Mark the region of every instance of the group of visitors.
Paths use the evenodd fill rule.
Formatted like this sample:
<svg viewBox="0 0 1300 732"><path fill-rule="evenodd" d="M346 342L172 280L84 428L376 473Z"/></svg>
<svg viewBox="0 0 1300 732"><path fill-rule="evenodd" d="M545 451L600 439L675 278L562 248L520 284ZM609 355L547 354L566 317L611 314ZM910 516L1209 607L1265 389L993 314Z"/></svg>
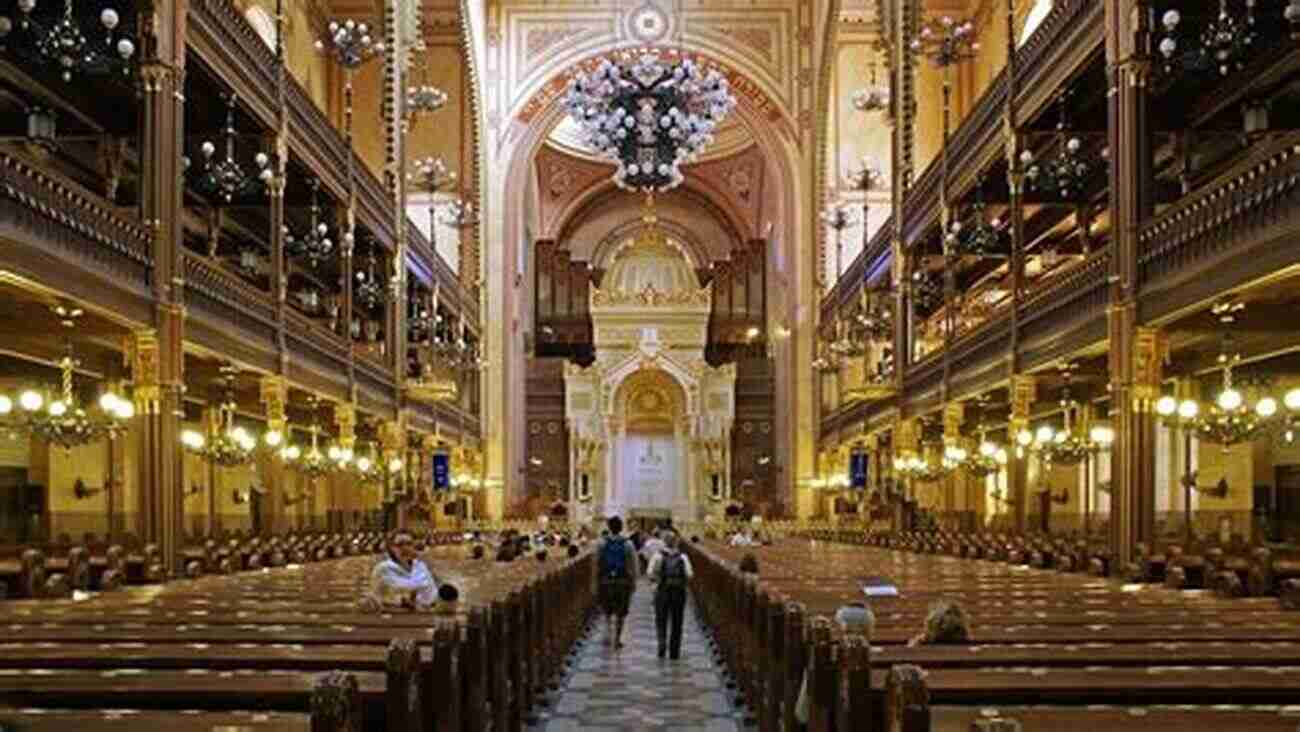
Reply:
<svg viewBox="0 0 1300 732"><path fill-rule="evenodd" d="M653 532L641 542L639 549L634 538L623 535L624 525L621 517L615 516L608 520L607 529L596 551L596 564L598 593L606 621L606 643L614 649L623 648L622 637L631 599L636 591L643 562L648 581L655 586L654 606L659 658L679 659L681 655L682 631L688 584L694 573L689 558L680 551L680 538L676 532L666 528Z"/></svg>

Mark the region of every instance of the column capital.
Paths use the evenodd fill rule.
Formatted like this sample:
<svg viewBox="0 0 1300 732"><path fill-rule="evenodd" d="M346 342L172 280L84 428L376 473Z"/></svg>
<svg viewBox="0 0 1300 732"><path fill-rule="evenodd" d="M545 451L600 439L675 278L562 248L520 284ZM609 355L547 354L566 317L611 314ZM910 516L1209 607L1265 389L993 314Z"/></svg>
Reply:
<svg viewBox="0 0 1300 732"><path fill-rule="evenodd" d="M943 422L944 438L945 442L954 444L961 439L961 429L964 418L964 404L960 402L955 402L945 406L943 414Z"/></svg>
<svg viewBox="0 0 1300 732"><path fill-rule="evenodd" d="M1012 376L1010 385L1011 411L1012 420L1028 420L1033 405L1037 397L1037 378L1029 375L1019 374Z"/></svg>
<svg viewBox="0 0 1300 732"><path fill-rule="evenodd" d="M1140 405L1153 403L1159 397L1163 381L1163 368L1169 353L1168 333L1158 328L1139 326L1135 328L1133 356L1134 394L1135 404Z"/></svg>
<svg viewBox="0 0 1300 732"><path fill-rule="evenodd" d="M339 430L339 445L347 450L355 445L356 410L354 405L346 403L341 403L334 406L335 423Z"/></svg>

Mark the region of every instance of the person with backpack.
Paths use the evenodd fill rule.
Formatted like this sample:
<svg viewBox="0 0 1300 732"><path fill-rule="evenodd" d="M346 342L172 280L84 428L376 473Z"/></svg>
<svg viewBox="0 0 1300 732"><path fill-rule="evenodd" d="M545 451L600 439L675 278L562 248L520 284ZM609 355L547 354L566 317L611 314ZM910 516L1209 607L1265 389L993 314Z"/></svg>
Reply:
<svg viewBox="0 0 1300 732"><path fill-rule="evenodd" d="M622 535L623 523L620 517L612 516L607 523L609 535L599 545L596 552L597 582L598 594L606 617L607 643L616 649L622 647L621 637L631 598L636 586L638 571L637 555L633 543Z"/></svg>
<svg viewBox="0 0 1300 732"><path fill-rule="evenodd" d="M661 660L667 655L672 661L680 658L684 612L689 582L693 575L693 569L688 557L679 550L679 537L674 531L664 531L664 548L650 559L648 575L652 581L657 583L654 606L658 646L658 656Z"/></svg>

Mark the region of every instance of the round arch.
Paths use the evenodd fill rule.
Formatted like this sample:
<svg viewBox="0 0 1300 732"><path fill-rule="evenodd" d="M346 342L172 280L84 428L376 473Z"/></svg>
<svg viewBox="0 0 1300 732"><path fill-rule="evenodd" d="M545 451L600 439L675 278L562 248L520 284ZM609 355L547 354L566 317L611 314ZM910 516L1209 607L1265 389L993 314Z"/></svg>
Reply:
<svg viewBox="0 0 1300 732"><path fill-rule="evenodd" d="M776 335L773 351L778 378L777 397L778 450L795 460L795 422L811 420L810 407L795 395L794 383L809 376L796 362L796 354L810 349L807 334L793 335L809 315L806 290L812 287L813 257L804 255L798 247L815 236L811 215L814 168L806 149L801 148L787 113L762 91L762 86L708 54L691 51L689 55L727 71L740 101L734 113L742 120L758 146L767 169L760 234L770 242L769 275L775 279L768 315L768 332ZM525 220L525 185L487 186L485 206L486 239L500 244L487 262L489 317L497 316L501 328L489 337L489 360L503 365L484 384L484 388L501 397L488 416L488 424L499 418L502 441L499 448L490 448L490 479L501 481L503 502L510 502L508 475L513 474L523 456L523 411L509 406L524 404L525 338L528 308L520 282L522 254L530 233L541 229L536 221ZM582 59L568 59L569 69L552 68L549 80L537 86L505 123L510 126L488 152L490 174L498 181L524 181L528 177L535 158L551 129L565 113L559 100L574 63L592 63L620 47L590 48ZM788 470L782 492L794 500L796 475Z"/></svg>

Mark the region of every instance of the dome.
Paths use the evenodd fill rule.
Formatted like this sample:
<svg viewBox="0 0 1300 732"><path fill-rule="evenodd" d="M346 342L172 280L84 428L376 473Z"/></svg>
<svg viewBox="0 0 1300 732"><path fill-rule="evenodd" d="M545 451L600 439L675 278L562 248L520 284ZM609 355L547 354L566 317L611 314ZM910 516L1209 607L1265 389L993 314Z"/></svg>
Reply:
<svg viewBox="0 0 1300 732"><path fill-rule="evenodd" d="M624 244L614 257L614 261L603 279L602 290L628 294L641 293L650 290L658 294L695 293L701 288L695 271L679 244L668 239L652 219L635 238Z"/></svg>

